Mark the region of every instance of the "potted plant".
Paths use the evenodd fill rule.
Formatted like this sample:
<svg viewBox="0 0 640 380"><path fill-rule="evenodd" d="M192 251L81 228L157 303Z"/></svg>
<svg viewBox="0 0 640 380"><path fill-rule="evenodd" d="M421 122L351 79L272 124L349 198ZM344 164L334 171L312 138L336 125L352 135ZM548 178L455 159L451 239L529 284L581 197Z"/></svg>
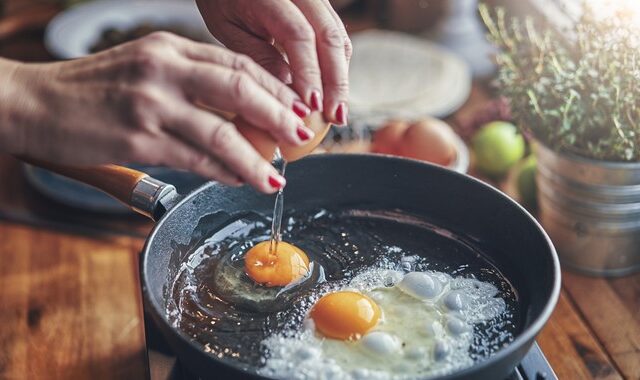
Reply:
<svg viewBox="0 0 640 380"><path fill-rule="evenodd" d="M601 275L622 275L640 270L640 32L639 15L624 7L595 9L584 1L581 15L565 30L537 26L531 19L507 18L505 9L480 7L480 13L488 29L490 40L501 49L496 58L499 68L497 81L502 95L509 101L513 118L525 135L533 138L537 159L538 217L557 247L564 265L587 273Z"/></svg>

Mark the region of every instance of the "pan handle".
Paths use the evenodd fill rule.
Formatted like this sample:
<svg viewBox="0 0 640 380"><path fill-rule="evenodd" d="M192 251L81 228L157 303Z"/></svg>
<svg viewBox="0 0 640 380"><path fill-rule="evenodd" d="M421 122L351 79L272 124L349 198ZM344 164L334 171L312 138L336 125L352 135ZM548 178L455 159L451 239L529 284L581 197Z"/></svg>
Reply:
<svg viewBox="0 0 640 380"><path fill-rule="evenodd" d="M174 186L163 182L151 177L145 173L125 167L111 164L85 167L61 165L23 157L18 157L21 161L56 173L94 187L108 194L128 206L135 211L156 221L177 202L180 198Z"/></svg>

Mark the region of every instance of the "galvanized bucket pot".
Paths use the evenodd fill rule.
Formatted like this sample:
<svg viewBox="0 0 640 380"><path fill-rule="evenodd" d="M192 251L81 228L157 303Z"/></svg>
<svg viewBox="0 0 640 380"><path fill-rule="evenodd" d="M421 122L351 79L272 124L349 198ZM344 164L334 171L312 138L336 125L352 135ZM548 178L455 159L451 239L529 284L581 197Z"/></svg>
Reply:
<svg viewBox="0 0 640 380"><path fill-rule="evenodd" d="M539 143L536 145L539 216L541 223L550 236L558 250L561 262L564 266L587 274L605 276L621 276L640 270L640 163L625 163L598 161L555 152Z"/></svg>

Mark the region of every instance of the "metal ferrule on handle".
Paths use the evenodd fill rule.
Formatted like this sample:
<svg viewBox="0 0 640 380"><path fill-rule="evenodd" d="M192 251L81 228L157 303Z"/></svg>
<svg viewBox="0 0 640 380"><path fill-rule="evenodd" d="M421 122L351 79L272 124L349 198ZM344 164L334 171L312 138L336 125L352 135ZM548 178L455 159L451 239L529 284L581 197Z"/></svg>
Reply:
<svg viewBox="0 0 640 380"><path fill-rule="evenodd" d="M133 189L130 202L130 206L133 210L154 220L158 220L168 209L167 204L160 201L177 196L176 188L172 185L167 184L152 177L147 176L140 179Z"/></svg>

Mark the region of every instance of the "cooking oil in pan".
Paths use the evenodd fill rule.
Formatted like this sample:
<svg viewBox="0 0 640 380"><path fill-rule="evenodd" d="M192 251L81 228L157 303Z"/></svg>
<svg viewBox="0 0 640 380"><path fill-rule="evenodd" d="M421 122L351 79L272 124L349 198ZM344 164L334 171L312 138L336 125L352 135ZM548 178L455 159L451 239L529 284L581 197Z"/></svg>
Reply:
<svg viewBox="0 0 640 380"><path fill-rule="evenodd" d="M388 376L385 369L407 374L406 378L447 373L468 366L489 356L514 339L519 325L517 295L504 276L473 247L451 233L423 221L397 212L353 209L336 211L322 210L288 212L283 222L283 239L305 250L311 262L308 275L289 286L270 288L256 284L244 273L243 256L250 247L271 237L270 221L258 214L250 213L233 217L213 230L204 232L205 238L193 245L173 283L167 313L174 326L191 337L214 357L234 359L240 367L270 376L307 378L303 374L330 371L345 378ZM365 338L350 343L323 338L308 328L308 313L318 299L327 292L353 288L376 299L386 316L379 329L391 337L404 337L399 346L385 336L372 343ZM428 273L444 285L437 301L417 302L403 291L398 279L415 272ZM397 349L394 355L386 353L377 358L375 350ZM369 363L366 368L354 368L348 363ZM397 310L406 310L407 315L402 318Z"/></svg>

